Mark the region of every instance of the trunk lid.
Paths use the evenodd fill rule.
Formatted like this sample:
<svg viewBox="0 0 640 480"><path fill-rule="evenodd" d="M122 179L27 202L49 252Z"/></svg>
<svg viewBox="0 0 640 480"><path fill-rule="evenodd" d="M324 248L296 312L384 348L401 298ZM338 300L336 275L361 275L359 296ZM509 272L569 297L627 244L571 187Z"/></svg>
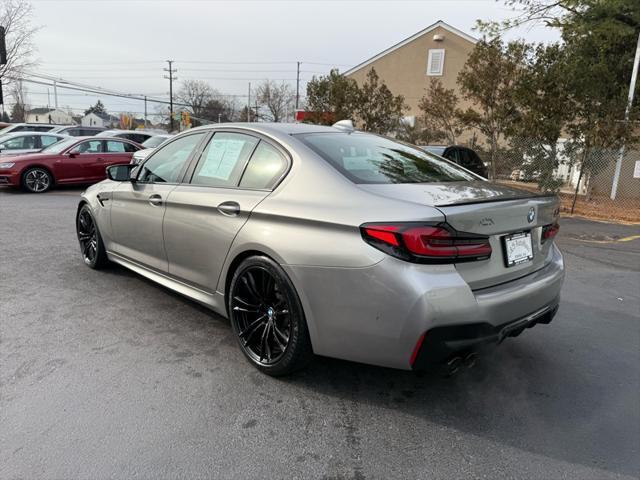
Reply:
<svg viewBox="0 0 640 480"><path fill-rule="evenodd" d="M483 181L476 182L456 182L437 184L404 184L360 185L363 189L379 195L438 208L444 214L446 222L458 231L489 236L492 252L490 259L456 264L456 269L472 289L481 289L516 279L534 272L545 266L551 259L551 247L553 241L542 242L542 226L557 222L559 214L559 199L552 195L544 195ZM505 257L505 236L522 232L530 234L533 256L531 260L508 267Z"/></svg>

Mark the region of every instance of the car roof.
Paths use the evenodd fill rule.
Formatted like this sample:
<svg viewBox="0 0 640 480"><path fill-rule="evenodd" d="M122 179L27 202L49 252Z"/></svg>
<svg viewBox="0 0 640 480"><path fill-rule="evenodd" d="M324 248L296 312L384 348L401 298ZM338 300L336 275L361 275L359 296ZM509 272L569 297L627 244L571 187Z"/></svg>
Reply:
<svg viewBox="0 0 640 480"><path fill-rule="evenodd" d="M249 129L255 131L267 133L274 133L292 135L308 133L344 133L344 130L335 127L302 123L281 123L259 122L238 122L234 123L219 123L206 125L190 129L189 131L194 131L224 128L232 128Z"/></svg>
<svg viewBox="0 0 640 480"><path fill-rule="evenodd" d="M143 130L132 130L112 129L108 129L110 130L105 130L100 133L112 133L110 132L117 133L128 133L143 134L150 135L152 136L157 134L155 133Z"/></svg>
<svg viewBox="0 0 640 480"><path fill-rule="evenodd" d="M56 135L64 138L66 136L58 134L55 132L38 132L22 131L17 132L10 132L1 136L4 138L14 138L22 136L47 136Z"/></svg>

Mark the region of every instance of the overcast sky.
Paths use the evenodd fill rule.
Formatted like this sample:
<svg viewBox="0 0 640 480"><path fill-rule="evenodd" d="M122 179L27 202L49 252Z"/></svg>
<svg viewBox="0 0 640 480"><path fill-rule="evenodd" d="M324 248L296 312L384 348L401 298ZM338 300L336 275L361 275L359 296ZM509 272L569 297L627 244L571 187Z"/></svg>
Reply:
<svg viewBox="0 0 640 480"><path fill-rule="evenodd" d="M43 26L35 38L40 63L36 71L87 84L129 93L168 98L168 81L162 78L167 59L175 60L179 88L181 80L197 78L205 79L222 94L237 95L239 103L246 102L247 82L255 84L266 78L295 83L296 61L302 61L301 93L306 81L314 75L326 73L332 66L344 71L439 20L444 21L472 35L476 18L499 20L515 15L501 2L482 0L414 1L303 1L201 1L151 0L147 1L33 0L34 24ZM59 89L58 94L59 106L68 106L78 112L95 102L96 96ZM523 37L530 41L546 41L558 39L558 32L540 27L511 32L508 38ZM144 111L142 102L104 97L103 102L113 111ZM30 84L28 88L30 105L47 106L47 88ZM53 91L49 88L50 102L53 106Z"/></svg>

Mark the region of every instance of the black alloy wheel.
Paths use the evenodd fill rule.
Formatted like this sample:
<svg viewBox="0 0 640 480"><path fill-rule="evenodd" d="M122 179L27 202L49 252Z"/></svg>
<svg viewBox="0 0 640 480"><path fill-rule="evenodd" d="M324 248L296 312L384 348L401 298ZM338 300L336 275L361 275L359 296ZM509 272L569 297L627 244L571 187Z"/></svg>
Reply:
<svg viewBox="0 0 640 480"><path fill-rule="evenodd" d="M77 234L84 262L91 268L98 269L104 266L107 262L106 252L96 224L93 216L88 205L84 205L79 211L76 224L77 230Z"/></svg>
<svg viewBox="0 0 640 480"><path fill-rule="evenodd" d="M43 193L49 190L53 183L53 179L50 173L43 168L37 167L29 169L24 173L22 185L28 191L34 193Z"/></svg>
<svg viewBox="0 0 640 480"><path fill-rule="evenodd" d="M292 284L284 272L275 262L265 257L251 257L243 262L237 270L232 279L229 298L229 311L232 325L244 354L257 368L264 372L274 376L287 374L304 366L311 357L311 347L306 324L300 303Z"/></svg>

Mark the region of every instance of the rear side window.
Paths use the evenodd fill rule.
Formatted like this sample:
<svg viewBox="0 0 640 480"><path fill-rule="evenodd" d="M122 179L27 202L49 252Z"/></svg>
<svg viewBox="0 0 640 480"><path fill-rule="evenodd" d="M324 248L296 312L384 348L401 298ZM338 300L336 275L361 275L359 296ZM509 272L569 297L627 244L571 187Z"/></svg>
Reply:
<svg viewBox="0 0 640 480"><path fill-rule="evenodd" d="M107 141L106 144L106 151L110 153L123 153L126 151L125 148L125 143L117 141Z"/></svg>
<svg viewBox="0 0 640 480"><path fill-rule="evenodd" d="M244 134L219 132L215 134L200 157L190 184L218 187L236 187L248 159L258 143L258 139Z"/></svg>
<svg viewBox="0 0 640 480"><path fill-rule="evenodd" d="M60 140L60 138L55 136L45 135L41 136L40 135L41 144L42 148L53 144Z"/></svg>
<svg viewBox="0 0 640 480"><path fill-rule="evenodd" d="M478 180L476 177L428 152L381 136L363 133L320 133L297 135L300 140L350 180L359 184L387 184L467 181Z"/></svg>
<svg viewBox="0 0 640 480"><path fill-rule="evenodd" d="M281 153L275 148L267 143L261 141L251 158L242 177L240 184L240 188L263 189L272 189L285 171L288 165L287 161Z"/></svg>

